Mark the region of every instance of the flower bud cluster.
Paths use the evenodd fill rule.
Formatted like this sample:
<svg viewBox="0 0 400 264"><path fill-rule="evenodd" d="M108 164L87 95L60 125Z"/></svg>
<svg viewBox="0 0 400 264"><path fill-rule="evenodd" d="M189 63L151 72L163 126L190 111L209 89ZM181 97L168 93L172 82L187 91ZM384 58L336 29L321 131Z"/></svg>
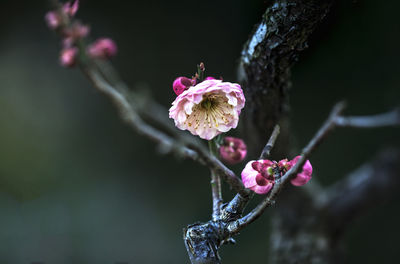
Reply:
<svg viewBox="0 0 400 264"><path fill-rule="evenodd" d="M241 174L242 180L245 187L250 189L259 194L265 194L269 192L277 181L291 168L297 163L301 156L296 156L293 160L289 161L286 158L278 162L274 161L266 160L261 160L253 161L248 162ZM312 172L312 168L311 164L308 159L303 166L302 171L295 176L291 181L292 185L297 186L301 186L307 183L311 178Z"/></svg>
<svg viewBox="0 0 400 264"><path fill-rule="evenodd" d="M47 12L45 16L45 20L49 28L58 32L62 37L62 47L59 58L61 66L67 67L71 67L75 66L79 55L79 45L80 41L89 35L90 30L89 26L85 25L78 21L72 21L79 8L79 0L74 0L64 4L58 9ZM113 56L117 53L117 47L114 41L108 38L100 38L88 46L87 50L83 53L94 59L107 59Z"/></svg>

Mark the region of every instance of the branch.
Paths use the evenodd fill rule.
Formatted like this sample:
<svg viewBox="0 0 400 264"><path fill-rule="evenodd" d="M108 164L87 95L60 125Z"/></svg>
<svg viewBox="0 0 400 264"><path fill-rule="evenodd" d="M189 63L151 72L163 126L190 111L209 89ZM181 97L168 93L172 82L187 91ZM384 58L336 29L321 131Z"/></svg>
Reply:
<svg viewBox="0 0 400 264"><path fill-rule="evenodd" d="M140 134L145 136L159 144L168 152L175 152L181 156L189 158L206 166L219 175L236 191L246 196L249 194L249 190L245 189L240 179L236 177L235 173L229 169L220 161L209 153L202 145L198 144L193 140L189 141L185 138L180 137L179 134L174 135L179 139L175 139L149 125L143 121L134 108L128 101L127 97L106 81L97 70L87 64L81 63L81 68L85 74L95 87L111 99L119 111L121 118ZM164 127L163 123L158 123L159 126ZM153 122L160 122L156 118ZM147 105L150 106L156 104L154 103Z"/></svg>
<svg viewBox="0 0 400 264"><path fill-rule="evenodd" d="M270 138L264 148L260 156L260 159L267 159L270 155L270 153L272 149L273 148L276 141L280 132L280 127L279 125L275 125L274 129Z"/></svg>
<svg viewBox="0 0 400 264"><path fill-rule="evenodd" d="M283 133L280 138L285 142L289 136L288 126L286 118L289 111L290 70L297 60L299 55L307 46L307 40L318 24L326 15L333 0L275 0L265 13L260 24L255 29L252 35L244 46L238 71L239 79L243 84L247 102L244 114L246 141L251 149L250 153L257 153L261 151L259 143L263 141L263 135L271 133L274 124L281 124ZM283 144L279 146L279 155L287 155L289 144Z"/></svg>
<svg viewBox="0 0 400 264"><path fill-rule="evenodd" d="M236 233L257 219L264 211L268 207L274 204L277 196L282 189L294 176L300 172L304 164L313 152L335 127L349 127L368 128L391 125L394 126L399 125L399 116L397 110L388 113L371 116L357 117L346 117L340 116L345 107L345 102L338 102L333 108L328 118L316 134L302 151L301 157L295 165L281 177L280 181L276 183L265 199L254 209L247 215L231 223L228 228L231 233ZM337 197L345 196L349 192L345 191ZM382 117L383 121L378 118ZM374 196L368 195L369 198ZM384 187L380 190L383 191ZM337 202L331 202L335 204Z"/></svg>
<svg viewBox="0 0 400 264"><path fill-rule="evenodd" d="M383 150L371 161L363 165L344 179L327 189L327 194L328 200L324 207L323 207L327 213L327 219L329 222L329 228L336 233L346 227L348 223L360 215L378 204L380 204L398 192L400 185L400 150L391 148Z"/></svg>
<svg viewBox="0 0 400 264"><path fill-rule="evenodd" d="M235 220L243 214L244 210L248 203L251 198L252 198L254 194L252 191L251 194L246 196L240 195L242 194L237 194L223 209L221 213L221 219L227 222ZM280 132L280 125L275 125L274 129L270 137L261 154L259 159L266 159L270 156L270 152L274 146Z"/></svg>
<svg viewBox="0 0 400 264"><path fill-rule="evenodd" d="M229 224L228 228L230 233L235 234L254 221L263 213L266 208L272 206L275 202L277 196L285 185L301 170L304 164L311 154L316 148L335 126L335 121L337 116L339 116L344 109L345 106L343 102L339 102L332 110L330 116L304 149L301 157L294 166L281 177L280 180L275 183L272 189L261 203L247 215Z"/></svg>
<svg viewBox="0 0 400 264"><path fill-rule="evenodd" d="M372 128L390 126L396 126L400 125L400 107L386 113L369 116L359 116L361 117L356 116L338 117L336 120L336 125L342 127L366 128Z"/></svg>
<svg viewBox="0 0 400 264"><path fill-rule="evenodd" d="M222 203L223 199L222 198L221 183L221 179L219 175L212 170L211 171L211 179L210 183L211 183L212 196L213 206L212 217L213 221L217 221L218 220L220 216ZM214 139L208 141L209 147L210 152L213 157L217 157L217 145Z"/></svg>

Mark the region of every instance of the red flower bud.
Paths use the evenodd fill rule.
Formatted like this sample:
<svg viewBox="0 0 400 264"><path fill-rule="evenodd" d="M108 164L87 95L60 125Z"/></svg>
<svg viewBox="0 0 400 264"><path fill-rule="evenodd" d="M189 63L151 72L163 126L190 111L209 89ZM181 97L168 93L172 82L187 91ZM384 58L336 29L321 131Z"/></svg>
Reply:
<svg viewBox="0 0 400 264"><path fill-rule="evenodd" d="M178 95L182 94L185 90L191 86L193 86L193 80L185 77L179 77L175 79L173 83L173 89L176 94L177 95Z"/></svg>

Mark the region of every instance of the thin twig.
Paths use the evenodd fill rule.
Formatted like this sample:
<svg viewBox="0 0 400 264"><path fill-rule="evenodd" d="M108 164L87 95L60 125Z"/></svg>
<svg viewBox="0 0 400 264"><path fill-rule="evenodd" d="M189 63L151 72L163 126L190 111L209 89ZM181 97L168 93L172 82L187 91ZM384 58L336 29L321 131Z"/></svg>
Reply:
<svg viewBox="0 0 400 264"><path fill-rule="evenodd" d="M212 193L213 208L212 217L213 221L217 221L219 219L220 215L222 202L221 185L221 180L219 176L213 171L211 171L211 181L210 181Z"/></svg>
<svg viewBox="0 0 400 264"><path fill-rule="evenodd" d="M262 152L260 156L260 159L267 159L270 155L270 153L280 132L280 126L277 124L276 124L270 137Z"/></svg>
<svg viewBox="0 0 400 264"><path fill-rule="evenodd" d="M266 208L274 204L277 196L282 189L288 181L301 170L304 164L311 154L315 149L329 133L335 126L335 121L336 117L340 115L344 109L346 105L342 102L335 105L328 119L319 130L309 143L304 149L301 157L294 166L281 177L279 182L275 183L274 187L272 189L261 203L249 213L245 216L235 221L231 222L228 226L228 230L231 234L235 234L254 221L263 213Z"/></svg>
<svg viewBox="0 0 400 264"><path fill-rule="evenodd" d="M302 168L304 164L311 154L320 144L329 133L336 127L349 127L368 128L384 126L394 126L399 124L399 117L398 110L383 114L371 116L355 117L343 117L341 115L345 107L345 102L338 102L333 108L328 118L320 129L303 150L300 158L294 166L281 177L279 182L277 182L262 202L247 215L229 224L228 229L230 233L235 234L258 218L264 211L268 207L274 204L277 196L282 189ZM383 117L383 121L379 119Z"/></svg>
<svg viewBox="0 0 400 264"><path fill-rule="evenodd" d="M212 217L213 221L217 221L220 217L222 203L223 201L222 197L221 184L221 179L219 175L212 170L211 171L211 181L210 181L212 193L212 200L213 204ZM216 157L217 156L216 143L214 140L210 140L208 141L210 154L214 157Z"/></svg>
<svg viewBox="0 0 400 264"><path fill-rule="evenodd" d="M390 126L396 126L400 125L400 109L395 109L386 113L369 116L350 116L344 117L340 116L336 118L335 122L337 126L342 127L366 128L372 128Z"/></svg>

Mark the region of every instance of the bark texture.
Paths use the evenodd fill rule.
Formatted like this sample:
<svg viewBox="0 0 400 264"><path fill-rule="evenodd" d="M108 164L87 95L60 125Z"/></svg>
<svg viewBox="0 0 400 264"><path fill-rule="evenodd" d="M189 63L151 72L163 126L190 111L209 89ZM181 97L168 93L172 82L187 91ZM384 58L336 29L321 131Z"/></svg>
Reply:
<svg viewBox="0 0 400 264"><path fill-rule="evenodd" d="M287 118L289 110L289 102L290 74L291 68L298 58L299 53L307 47L307 39L319 23L326 15L333 0L277 0L266 10L261 22L256 28L244 47L238 71L239 79L243 85L247 101L245 110L242 119L244 123L243 129L251 154L260 153L264 145L259 142L265 142L266 138L272 131L275 124L281 124L281 134L278 142L288 142L288 134L289 126ZM289 144L279 144L278 156L283 156L289 152Z"/></svg>

